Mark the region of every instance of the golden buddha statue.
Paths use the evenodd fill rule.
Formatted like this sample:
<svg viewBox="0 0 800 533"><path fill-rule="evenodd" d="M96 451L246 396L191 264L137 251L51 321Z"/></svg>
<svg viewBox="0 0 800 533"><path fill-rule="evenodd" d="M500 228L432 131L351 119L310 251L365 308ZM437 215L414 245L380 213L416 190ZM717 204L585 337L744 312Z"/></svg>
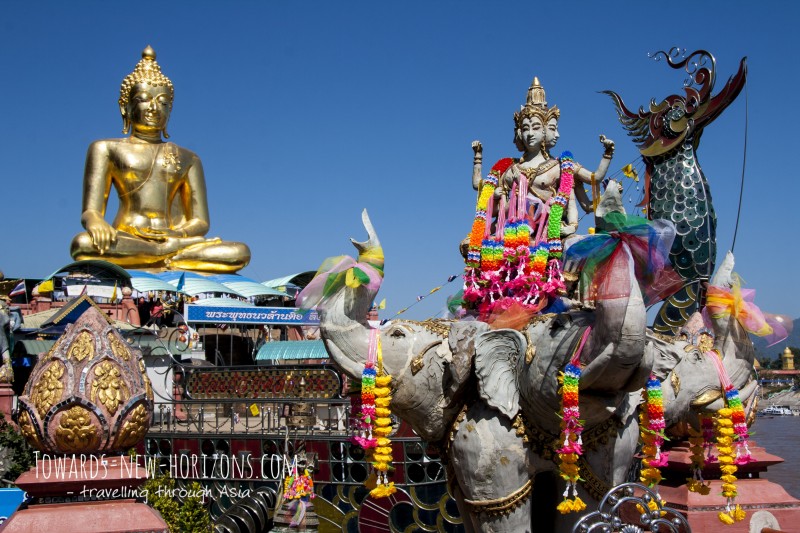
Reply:
<svg viewBox="0 0 800 533"><path fill-rule="evenodd" d="M250 259L250 250L246 244L205 238L210 225L203 168L199 157L191 151L161 138L170 138L166 130L174 95L173 83L162 73L153 49L148 46L142 53L142 58L131 73L122 82L119 102L124 134L131 132L128 138L97 140L89 148L85 167L81 224L86 230L75 237L71 244L71 255L75 260L102 259L128 268L177 269L211 272L235 272L247 265ZM116 189L119 199L119 210L111 225L104 218L111 186Z"/></svg>

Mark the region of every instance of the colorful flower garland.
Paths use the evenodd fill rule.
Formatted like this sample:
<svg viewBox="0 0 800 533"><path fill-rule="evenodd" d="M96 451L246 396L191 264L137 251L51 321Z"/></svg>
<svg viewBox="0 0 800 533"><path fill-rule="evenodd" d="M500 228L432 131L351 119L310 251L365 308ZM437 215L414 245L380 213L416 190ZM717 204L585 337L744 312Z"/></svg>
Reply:
<svg viewBox="0 0 800 533"><path fill-rule="evenodd" d="M746 512L734 501L737 495L736 478L735 474L738 469L738 465L743 465L753 461L749 448L749 434L746 422L746 418L738 390L732 384L723 365L721 353L713 349L705 353L717 370L724 393L726 407L720 409L717 413L715 429L716 443L719 458L722 486L722 494L726 499L726 509L718 514L720 521L728 525L741 521L746 517Z"/></svg>
<svg viewBox="0 0 800 533"><path fill-rule="evenodd" d="M561 425L560 446L556 451L559 458L560 477L566 481L566 488L563 494L563 501L557 505L557 510L563 514L582 511L586 509L586 505L579 497L577 491L577 483L580 479L579 467L577 463L578 459L583 453L581 434L583 430L583 425L580 419L579 398L579 385L581 375L580 360L580 355L592 327L587 327L583 334L577 347L565 369L557 378L560 385L561 403Z"/></svg>
<svg viewBox="0 0 800 533"><path fill-rule="evenodd" d="M369 354L362 373L361 392L361 400L356 419L357 428L359 429L359 434L353 436L351 440L368 452L376 446L376 440L373 435L372 430L372 425L376 415L375 393L376 377L375 361L372 358L375 351L373 346L376 342L376 334L377 330L370 331L370 339Z"/></svg>
<svg viewBox="0 0 800 533"><path fill-rule="evenodd" d="M310 499L315 498L314 487L313 481L308 469L304 469L302 474L298 474L297 457L295 457L289 470L289 474L284 480L282 498L292 500L288 508L290 512L295 512L290 522L290 527L296 527L301 525L306 515L306 502Z"/></svg>
<svg viewBox="0 0 800 533"><path fill-rule="evenodd" d="M296 465L294 465L294 472L285 478L284 483L284 492L283 497L286 499L298 499L306 497L315 498L314 489L314 484L308 469L304 469L303 474L298 474Z"/></svg>
<svg viewBox="0 0 800 533"><path fill-rule="evenodd" d="M668 452L663 452L661 448L665 440L665 424L661 383L652 373L643 392L644 401L640 413L640 437L643 444L642 452L643 456L642 462L644 466L640 474L640 480L658 493L656 488L662 479L660 468L667 465Z"/></svg>
<svg viewBox="0 0 800 533"><path fill-rule="evenodd" d="M362 375L361 405L359 414L356 418L359 434L352 437L353 442L365 450L368 462L372 463L375 487L370 491L370 495L376 498L387 497L396 492L395 484L389 481L388 473L392 463L392 445L388 437L392 430L390 385L392 377L384 373L381 340L377 329L371 329L367 359Z"/></svg>
<svg viewBox="0 0 800 533"><path fill-rule="evenodd" d="M377 342L377 372L375 394L375 415L373 433L377 436L376 443L372 457L373 465L377 475L377 486L370 491L371 496L377 498L388 497L396 492L395 482L390 482L387 473L392 463L392 446L388 435L393 431L390 406L391 400L390 392L391 376L384 373L381 340L378 335Z"/></svg>
<svg viewBox="0 0 800 533"><path fill-rule="evenodd" d="M528 177L522 174L518 182L513 183L507 207L503 196L498 211L496 235L491 234L494 206L494 195L500 179L516 161L509 158L499 161L483 181L476 207L476 213L469 239L465 272L464 299L467 304L480 311L482 319L486 319L495 308L507 309L514 300L532 312L538 312L548 304L564 286L560 264L563 248L561 237L561 222L573 188L575 165L570 152L563 152L561 159L561 172L558 193L546 203L549 213L543 223L547 229L545 238L531 244L532 228L528 220L527 205Z"/></svg>

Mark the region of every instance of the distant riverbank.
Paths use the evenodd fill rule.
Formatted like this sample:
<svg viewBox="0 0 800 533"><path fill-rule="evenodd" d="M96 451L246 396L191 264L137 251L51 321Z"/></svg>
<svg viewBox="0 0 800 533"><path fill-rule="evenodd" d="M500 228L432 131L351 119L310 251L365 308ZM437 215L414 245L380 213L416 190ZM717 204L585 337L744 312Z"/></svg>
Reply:
<svg viewBox="0 0 800 533"><path fill-rule="evenodd" d="M797 443L800 439L800 417L792 416L777 416L772 418L766 417L758 417L750 430L754 434L752 440L771 454L776 455L784 459L783 463L770 467L763 477L781 485L789 494L796 498L800 498L800 472L797 465L800 461L800 447ZM762 401L762 406L770 404Z"/></svg>

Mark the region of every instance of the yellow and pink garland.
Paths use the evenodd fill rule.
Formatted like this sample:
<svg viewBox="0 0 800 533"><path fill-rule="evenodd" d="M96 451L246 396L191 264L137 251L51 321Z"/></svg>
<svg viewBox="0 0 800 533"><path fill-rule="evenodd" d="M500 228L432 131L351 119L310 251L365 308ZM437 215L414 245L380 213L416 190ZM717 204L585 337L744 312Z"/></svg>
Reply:
<svg viewBox="0 0 800 533"><path fill-rule="evenodd" d="M579 390L581 373L580 362L580 355L592 327L587 327L581 337L576 349L562 373L557 378L561 386L559 390L561 397L561 424L560 447L556 449L559 460L559 469L561 478L566 482L566 488L563 494L563 500L558 504L557 509L562 514L586 510L586 505L579 497L577 491L577 483L580 479L579 467L577 461L583 452L581 434L583 430L583 423L580 419L579 398Z"/></svg>
<svg viewBox="0 0 800 533"><path fill-rule="evenodd" d="M746 517L746 513L735 501L737 494L736 479L735 475L739 465L743 465L753 461L749 448L749 435L744 410L738 391L732 384L722 363L721 354L715 350L709 350L705 355L710 359L717 370L724 393L726 406L717 412L715 429L716 445L719 456L718 460L720 465L722 486L722 494L726 499L726 509L718 514L720 521L729 525L742 520Z"/></svg>
<svg viewBox="0 0 800 533"><path fill-rule="evenodd" d="M665 439L665 424L661 383L655 375L651 374L643 391L644 400L640 413L640 438L642 442L643 467L640 473L640 480L658 493L657 487L662 479L660 468L667 465L668 453L661 450Z"/></svg>
<svg viewBox="0 0 800 533"><path fill-rule="evenodd" d="M370 334L369 350L362 377L361 402L360 412L357 417L360 434L353 437L353 441L365 450L368 462L372 464L375 486L370 492L371 496L377 498L388 497L396 492L395 482L389 482L389 472L392 462L392 445L389 436L392 430L390 385L392 377L384 373L381 340L377 329L371 329Z"/></svg>

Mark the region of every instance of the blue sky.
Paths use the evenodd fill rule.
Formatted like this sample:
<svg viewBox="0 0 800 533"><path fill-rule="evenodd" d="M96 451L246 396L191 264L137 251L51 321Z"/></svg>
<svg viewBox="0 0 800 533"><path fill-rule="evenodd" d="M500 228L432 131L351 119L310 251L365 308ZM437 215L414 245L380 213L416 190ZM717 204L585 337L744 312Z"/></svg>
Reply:
<svg viewBox="0 0 800 533"><path fill-rule="evenodd" d="M8 277L44 277L69 261L68 244L80 228L81 187L86 149L92 140L122 136L117 102L120 80L133 69L147 43L154 47L163 70L175 85L175 102L169 129L173 141L200 154L205 168L214 236L245 242L252 248L253 262L241 273L260 281L316 268L325 257L353 252L347 237L364 238L359 212L367 207L386 250L386 318L464 268L456 246L470 229L476 195L470 185L472 139L482 140L486 164L514 154L512 118L535 75L545 86L548 102L562 109L558 151L569 149L582 164L595 167L602 152L597 138L602 132L617 142L613 170L635 159L638 153L618 123L611 101L599 90L616 89L632 108L680 91L683 75L647 58L647 53L676 46L711 50L718 60L717 90L736 70L740 58L748 55L747 107L744 93L703 135L698 158L708 178L717 211L719 257L731 246L741 177L746 106L749 116L745 194L736 246L737 267L763 309L799 317L795 204L800 200L794 132L800 118L796 102L798 34L783 23L800 20L795 2L700 2L657 5L643 2L183 2L132 3L127 2L4 2L0 31L0 63L5 73L0 88L4 109L0 130L5 237L0 266ZM438 313L458 281L415 306L406 316L421 319Z"/></svg>

